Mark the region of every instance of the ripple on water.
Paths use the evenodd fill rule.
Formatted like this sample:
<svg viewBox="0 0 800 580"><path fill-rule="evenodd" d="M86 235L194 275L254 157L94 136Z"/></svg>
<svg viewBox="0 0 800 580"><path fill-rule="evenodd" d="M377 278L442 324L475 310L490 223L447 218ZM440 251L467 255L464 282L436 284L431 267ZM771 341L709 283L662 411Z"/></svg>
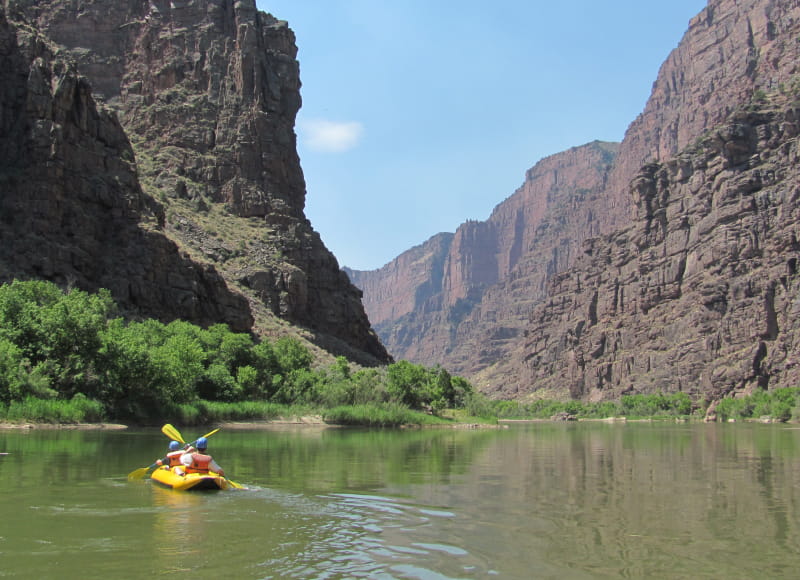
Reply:
<svg viewBox="0 0 800 580"><path fill-rule="evenodd" d="M315 579L336 578L404 579L479 578L494 574L489 564L483 557L471 553L460 544L441 540L459 537L451 531L458 526L459 514L441 506L420 505L401 498L355 493L338 493L319 495L297 494L278 489L265 488L244 493L221 494L208 499L215 504L226 503L224 509L210 511L224 513L226 518L248 520L252 526L254 518L263 521L269 528L270 546L264 545L265 558L251 565L262 571L264 579L293 578Z"/></svg>
<svg viewBox="0 0 800 580"><path fill-rule="evenodd" d="M457 520L457 514L451 511L407 502L401 499L375 495L351 494L332 494L319 499L329 500L325 509L335 516L334 533L327 544L328 549L334 548L337 554L328 561L342 565L340 572L356 577L359 570L374 578L412 578L427 579L477 577L492 574L486 563L475 557L462 547L431 540L430 535L437 537L441 530L435 524L435 520Z"/></svg>

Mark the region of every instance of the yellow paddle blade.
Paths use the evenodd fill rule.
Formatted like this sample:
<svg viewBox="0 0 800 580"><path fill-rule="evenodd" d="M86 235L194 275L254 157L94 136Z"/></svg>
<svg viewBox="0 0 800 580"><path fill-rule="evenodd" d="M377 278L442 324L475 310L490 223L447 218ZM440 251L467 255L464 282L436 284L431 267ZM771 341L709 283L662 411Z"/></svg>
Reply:
<svg viewBox="0 0 800 580"><path fill-rule="evenodd" d="M162 432L168 437L172 439L176 440L183 444L186 444L182 436L178 430L170 424L165 424L162 428Z"/></svg>
<svg viewBox="0 0 800 580"><path fill-rule="evenodd" d="M128 475L128 481L142 479L146 475L149 470L149 467L144 467L135 470Z"/></svg>
<svg viewBox="0 0 800 580"><path fill-rule="evenodd" d="M227 479L228 484L232 486L233 488L238 489L246 489L246 488L238 483L233 481L229 479Z"/></svg>

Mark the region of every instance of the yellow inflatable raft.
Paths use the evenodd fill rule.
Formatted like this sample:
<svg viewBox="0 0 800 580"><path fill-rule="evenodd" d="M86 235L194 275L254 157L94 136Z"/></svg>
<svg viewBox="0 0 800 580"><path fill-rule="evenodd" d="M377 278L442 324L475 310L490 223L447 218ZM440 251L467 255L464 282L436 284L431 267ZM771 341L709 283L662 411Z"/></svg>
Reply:
<svg viewBox="0 0 800 580"><path fill-rule="evenodd" d="M151 472L151 479L164 486L172 489L181 491L198 490L224 490L229 488L229 482L225 477L215 473L211 472L204 474L193 473L184 475L179 475L173 472L173 470L166 466L162 466Z"/></svg>

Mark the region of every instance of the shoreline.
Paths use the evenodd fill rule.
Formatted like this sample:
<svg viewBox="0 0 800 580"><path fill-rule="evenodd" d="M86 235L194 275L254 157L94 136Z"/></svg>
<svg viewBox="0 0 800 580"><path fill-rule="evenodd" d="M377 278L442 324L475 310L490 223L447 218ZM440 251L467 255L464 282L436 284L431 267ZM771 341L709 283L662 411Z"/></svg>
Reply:
<svg viewBox="0 0 800 580"><path fill-rule="evenodd" d="M58 429L69 430L120 430L129 429L128 425L109 423L47 423L25 422L20 423L0 422L0 430L30 430L41 429L46 430L50 429L54 430Z"/></svg>
<svg viewBox="0 0 800 580"><path fill-rule="evenodd" d="M42 423L27 421L18 423L10 422L0 422L0 430L111 430L146 429L157 425L131 425L111 423ZM319 416L308 416L289 420L285 419L280 419L260 421L234 422L221 422L218 427L230 430L300 427L335 428L343 426L325 423Z"/></svg>
<svg viewBox="0 0 800 580"><path fill-rule="evenodd" d="M311 429L331 429L362 428L360 425L348 425L325 423L320 415L310 415L288 419L284 418L256 421L233 421L223 422L216 424L220 429L233 430L279 430L296 428ZM0 422L0 431L7 430L119 430L132 429L147 429L158 425L130 425L110 423L74 423ZM496 424L462 423L454 423L445 425L404 425L396 428L405 429L435 428L456 429L481 429L486 428L507 429L509 425Z"/></svg>

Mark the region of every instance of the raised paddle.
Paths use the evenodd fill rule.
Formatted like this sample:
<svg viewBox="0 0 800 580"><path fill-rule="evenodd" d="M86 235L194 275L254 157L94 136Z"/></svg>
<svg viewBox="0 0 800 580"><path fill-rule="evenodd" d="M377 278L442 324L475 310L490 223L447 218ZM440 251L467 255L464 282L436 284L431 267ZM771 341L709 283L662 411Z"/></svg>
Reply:
<svg viewBox="0 0 800 580"><path fill-rule="evenodd" d="M227 482L232 487L236 489L248 489L240 484L231 480L226 477ZM203 437L207 438L219 431L219 428L217 428L203 436ZM196 440L189 445L193 446L196 444L197 440Z"/></svg>
<svg viewBox="0 0 800 580"><path fill-rule="evenodd" d="M181 444L185 444L185 441L179 431L175 427L170 424L165 424L161 429L164 434L171 439L179 441Z"/></svg>
<svg viewBox="0 0 800 580"><path fill-rule="evenodd" d="M181 443L186 445L185 441L179 431L175 427L170 424L165 424L162 428L162 432L168 437ZM246 489L245 487L238 483L226 478L229 484L236 489ZM220 430L218 427L202 437L208 438ZM190 444L190 446L196 445L197 439ZM148 468L144 468L145 470L141 477L143 477Z"/></svg>
<svg viewBox="0 0 800 580"><path fill-rule="evenodd" d="M214 434L220 430L221 429L218 428L202 436L205 438L207 438ZM188 445L193 447L197 444L197 439Z"/></svg>
<svg viewBox="0 0 800 580"><path fill-rule="evenodd" d="M176 440L185 445L186 443L179 431L175 427L170 424L165 424L162 428L162 433L163 433L170 438ZM202 437L208 438L220 430L219 428L213 430ZM193 446L196 444L197 440L196 440L188 445Z"/></svg>

